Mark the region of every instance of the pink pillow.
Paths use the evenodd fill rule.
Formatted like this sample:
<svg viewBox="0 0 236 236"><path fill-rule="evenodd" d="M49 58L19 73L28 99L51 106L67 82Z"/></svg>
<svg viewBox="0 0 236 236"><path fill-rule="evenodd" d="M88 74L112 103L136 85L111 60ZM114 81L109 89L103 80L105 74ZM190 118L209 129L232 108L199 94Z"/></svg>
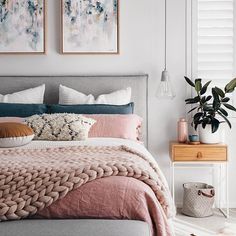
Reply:
<svg viewBox="0 0 236 236"><path fill-rule="evenodd" d="M140 131L142 122L142 118L137 115L133 114L127 115L107 115L104 114L100 115L85 115L85 116L96 120L97 121L91 128L89 133L89 137L105 137L120 138L133 140L138 141L140 140L139 135L140 137Z"/></svg>
<svg viewBox="0 0 236 236"><path fill-rule="evenodd" d="M0 123L11 122L19 123L23 123L24 122L24 118L16 117L0 117Z"/></svg>

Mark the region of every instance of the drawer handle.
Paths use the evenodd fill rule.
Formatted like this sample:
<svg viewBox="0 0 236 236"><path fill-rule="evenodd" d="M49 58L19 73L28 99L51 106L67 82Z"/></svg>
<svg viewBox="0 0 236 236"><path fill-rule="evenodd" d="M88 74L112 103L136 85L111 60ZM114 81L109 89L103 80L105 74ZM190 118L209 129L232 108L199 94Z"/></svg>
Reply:
<svg viewBox="0 0 236 236"><path fill-rule="evenodd" d="M203 156L201 152L198 152L197 155L198 160L199 159L203 158Z"/></svg>

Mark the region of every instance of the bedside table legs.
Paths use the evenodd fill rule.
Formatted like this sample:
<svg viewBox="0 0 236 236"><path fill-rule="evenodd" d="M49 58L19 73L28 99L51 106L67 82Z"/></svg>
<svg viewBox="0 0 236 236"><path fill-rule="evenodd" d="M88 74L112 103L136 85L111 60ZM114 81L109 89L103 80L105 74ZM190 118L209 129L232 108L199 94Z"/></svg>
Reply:
<svg viewBox="0 0 236 236"><path fill-rule="evenodd" d="M228 176L228 163L226 162L224 163L216 163L219 164L220 169L218 175L220 179L219 183L217 184L218 192L218 201L219 205L218 207L222 214L227 218L229 218L230 214L229 207L229 195ZM191 164L189 163L182 163L178 162L175 166L175 162L170 162L170 186L172 197L174 203L175 205L175 168L179 167L178 166L178 164ZM226 209L226 211L223 210L222 207L222 195L224 195L223 199L224 201L224 206ZM208 163L198 162L198 164L206 164ZM192 166L188 168L196 168L196 167ZM212 164L217 164L215 163L209 163ZM199 169L199 167L198 166L197 169ZM223 175L222 173L223 171Z"/></svg>
<svg viewBox="0 0 236 236"><path fill-rule="evenodd" d="M230 216L229 207L229 183L228 178L229 180L228 175L228 163L226 163L226 196L227 194L226 198L226 202L227 214L227 218L231 217Z"/></svg>
<svg viewBox="0 0 236 236"><path fill-rule="evenodd" d="M228 164L227 162L224 164L220 164L220 189L221 191L219 195L220 201L220 203L219 208L222 214L227 218L231 217L230 216L229 207L229 195L228 172ZM226 213L222 208L222 189L224 189L225 189L224 196L225 203ZM222 172L224 172L224 177L222 180ZM222 187L223 184L223 188Z"/></svg>

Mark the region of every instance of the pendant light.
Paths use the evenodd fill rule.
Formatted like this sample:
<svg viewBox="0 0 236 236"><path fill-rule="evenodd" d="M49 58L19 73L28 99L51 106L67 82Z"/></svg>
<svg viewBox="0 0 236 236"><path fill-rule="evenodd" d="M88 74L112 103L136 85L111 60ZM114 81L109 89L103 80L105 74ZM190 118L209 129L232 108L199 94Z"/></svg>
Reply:
<svg viewBox="0 0 236 236"><path fill-rule="evenodd" d="M163 72L162 70L161 79L159 86L157 90L156 96L159 98L164 99L172 99L175 97L175 93L173 88L171 82L169 74L167 70L167 0L165 0L165 66Z"/></svg>

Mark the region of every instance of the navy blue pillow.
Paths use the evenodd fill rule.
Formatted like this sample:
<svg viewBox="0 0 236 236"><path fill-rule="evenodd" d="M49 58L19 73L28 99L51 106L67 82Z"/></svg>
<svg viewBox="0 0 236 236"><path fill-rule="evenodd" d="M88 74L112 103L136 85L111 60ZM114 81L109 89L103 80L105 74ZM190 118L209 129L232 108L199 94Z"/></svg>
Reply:
<svg viewBox="0 0 236 236"><path fill-rule="evenodd" d="M73 105L57 105L59 104L52 105L48 105L48 113L66 113L85 114L133 114L134 108L134 103L130 103L126 105L115 105L97 104L93 104Z"/></svg>
<svg viewBox="0 0 236 236"><path fill-rule="evenodd" d="M47 105L43 104L25 104L7 103L0 103L0 117L28 117L37 114L42 114L47 112Z"/></svg>

